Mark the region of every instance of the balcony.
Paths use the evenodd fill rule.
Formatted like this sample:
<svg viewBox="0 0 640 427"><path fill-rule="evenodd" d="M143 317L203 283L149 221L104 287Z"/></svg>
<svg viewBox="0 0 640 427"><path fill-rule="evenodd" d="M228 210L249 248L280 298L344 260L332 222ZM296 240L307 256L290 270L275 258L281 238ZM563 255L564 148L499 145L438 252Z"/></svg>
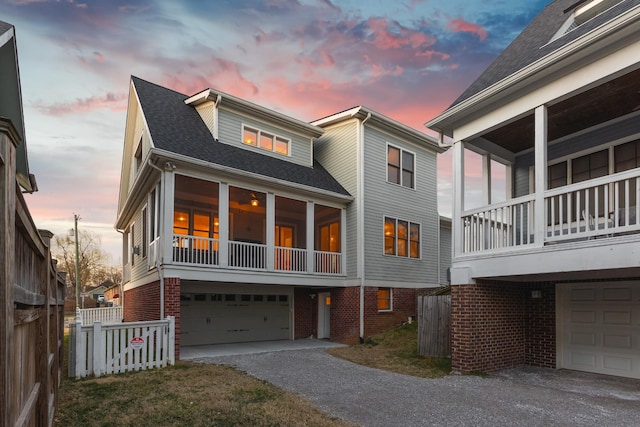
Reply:
<svg viewBox="0 0 640 427"><path fill-rule="evenodd" d="M172 260L173 264L210 268L225 268L239 270L273 272L289 274L310 274L339 276L344 274L342 264L342 253L313 250L310 254L306 249L282 247L249 242L227 241L227 256L221 260L220 241L215 239L173 234L173 256Z"/></svg>
<svg viewBox="0 0 640 427"><path fill-rule="evenodd" d="M544 209L536 211L536 194L531 194L488 206L462 212L460 220L462 235L462 245L457 255L482 255L517 251L549 245L567 244L598 239L609 239L610 244L615 244L617 237L640 234L640 223L637 216L637 205L640 200L640 168L634 169L544 191L543 196Z"/></svg>

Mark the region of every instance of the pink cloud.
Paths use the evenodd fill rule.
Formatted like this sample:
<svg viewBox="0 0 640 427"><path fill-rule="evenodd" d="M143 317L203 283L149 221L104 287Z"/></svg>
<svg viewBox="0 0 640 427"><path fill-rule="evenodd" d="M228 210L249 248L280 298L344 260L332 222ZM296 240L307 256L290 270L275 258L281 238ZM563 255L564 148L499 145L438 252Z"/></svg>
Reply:
<svg viewBox="0 0 640 427"><path fill-rule="evenodd" d="M448 23L447 27L454 32L466 32L474 34L478 36L480 40L484 41L487 37L487 33L485 29L481 26L466 21L461 18L458 18L453 20Z"/></svg>
<svg viewBox="0 0 640 427"><path fill-rule="evenodd" d="M70 114L81 113L85 113L103 109L107 109L113 111L125 111L127 107L127 93L115 93L109 92L103 96L97 96L81 99L79 98L74 101L68 102L63 102L51 104L47 104L40 101L32 103L33 107L45 114L55 116L64 116Z"/></svg>

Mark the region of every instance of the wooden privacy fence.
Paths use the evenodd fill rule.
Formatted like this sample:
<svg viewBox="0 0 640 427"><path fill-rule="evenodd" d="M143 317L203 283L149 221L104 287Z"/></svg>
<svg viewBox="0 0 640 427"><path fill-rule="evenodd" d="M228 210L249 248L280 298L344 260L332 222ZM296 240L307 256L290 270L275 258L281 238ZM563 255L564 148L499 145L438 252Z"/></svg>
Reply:
<svg viewBox="0 0 640 427"><path fill-rule="evenodd" d="M436 357L450 357L451 350L450 337L451 315L451 295L439 295L437 296L422 296L418 297L418 352L421 356Z"/></svg>
<svg viewBox="0 0 640 427"><path fill-rule="evenodd" d="M0 426L50 426L53 422L60 380L62 375L64 320L65 278L57 273L55 262L51 259L50 246L51 233L36 228L20 189L16 182L16 151L20 138L11 121L0 116Z"/></svg>
<svg viewBox="0 0 640 427"><path fill-rule="evenodd" d="M97 321L90 325L83 326L81 317L76 317L75 321L70 327L69 377L81 378L91 375L98 377L105 374L109 374L150 369L175 364L174 352L175 348L175 318L169 315L165 320L141 322L132 322L113 324L103 324Z"/></svg>
<svg viewBox="0 0 640 427"><path fill-rule="evenodd" d="M121 323L123 320L123 306L116 306L114 307L104 307L84 309L77 308L76 312L76 316L80 316L83 326L91 325L95 322L99 321L103 324L108 324Z"/></svg>

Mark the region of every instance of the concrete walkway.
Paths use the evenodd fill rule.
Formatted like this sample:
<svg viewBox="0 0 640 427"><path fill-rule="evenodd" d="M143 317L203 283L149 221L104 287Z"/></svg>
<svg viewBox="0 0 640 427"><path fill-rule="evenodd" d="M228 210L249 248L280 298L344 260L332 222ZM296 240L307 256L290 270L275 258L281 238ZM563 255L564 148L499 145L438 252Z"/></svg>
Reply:
<svg viewBox="0 0 640 427"><path fill-rule="evenodd" d="M288 340L255 342L193 346L180 347L180 360L192 360L201 358L227 356L252 354L281 351L313 349L324 349L344 346L343 344L335 343L329 341L313 339L300 339L296 340Z"/></svg>
<svg viewBox="0 0 640 427"><path fill-rule="evenodd" d="M331 356L322 348L301 350L267 352L230 356L204 356L191 358L198 362L232 365L260 379L265 380L279 387L302 395L327 414L366 426L537 426L640 426L640 381L575 372L526 367L503 371L487 378L454 375L438 379L425 379L392 373L362 366Z"/></svg>

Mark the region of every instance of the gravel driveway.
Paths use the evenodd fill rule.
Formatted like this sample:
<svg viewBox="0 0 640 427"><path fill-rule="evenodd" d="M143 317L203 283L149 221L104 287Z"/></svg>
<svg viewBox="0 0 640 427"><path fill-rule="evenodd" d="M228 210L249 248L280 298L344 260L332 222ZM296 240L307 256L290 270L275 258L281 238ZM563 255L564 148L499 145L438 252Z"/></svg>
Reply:
<svg viewBox="0 0 640 427"><path fill-rule="evenodd" d="M392 373L362 366L332 356L321 349L200 358L193 361L230 365L282 388L302 395L328 414L366 426L629 426L640 426L640 381L581 373L526 367L503 371L488 378L454 375L439 379L425 379Z"/></svg>

